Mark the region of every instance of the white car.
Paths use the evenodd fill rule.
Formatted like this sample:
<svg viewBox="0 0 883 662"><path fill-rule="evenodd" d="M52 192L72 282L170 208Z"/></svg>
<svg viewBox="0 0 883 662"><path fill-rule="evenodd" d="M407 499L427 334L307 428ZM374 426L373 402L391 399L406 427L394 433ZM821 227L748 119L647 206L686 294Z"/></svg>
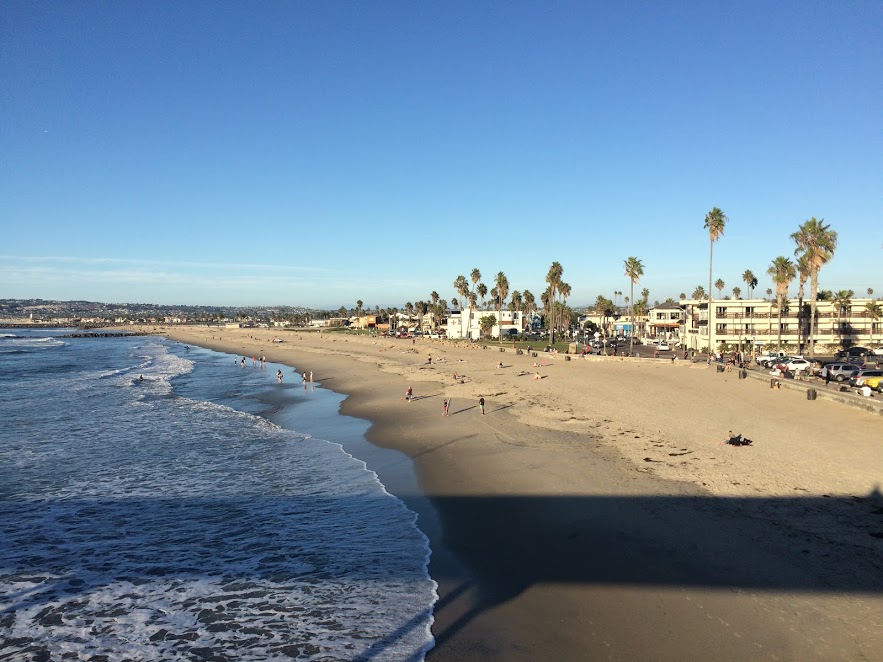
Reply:
<svg viewBox="0 0 883 662"><path fill-rule="evenodd" d="M812 366L808 360L801 358L792 358L783 364L787 370L795 373L804 371L808 370Z"/></svg>
<svg viewBox="0 0 883 662"><path fill-rule="evenodd" d="M872 354L876 356L883 356L883 346L878 346L878 347L872 349Z"/></svg>
<svg viewBox="0 0 883 662"><path fill-rule="evenodd" d="M666 341L660 340L658 346L658 350L661 351L666 351L670 350L670 346L668 345Z"/></svg>

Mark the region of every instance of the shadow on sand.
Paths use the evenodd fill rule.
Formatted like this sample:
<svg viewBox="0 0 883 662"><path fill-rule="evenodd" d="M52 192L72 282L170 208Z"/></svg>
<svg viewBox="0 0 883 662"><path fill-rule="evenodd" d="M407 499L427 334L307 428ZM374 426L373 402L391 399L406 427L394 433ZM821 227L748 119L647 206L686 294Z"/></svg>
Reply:
<svg viewBox="0 0 883 662"><path fill-rule="evenodd" d="M444 587L436 606L435 647L429 658L445 659L445 644L476 615L500 605L538 584L571 584L797 591L801 592L883 594L883 501L878 491L862 498L727 498L700 496L445 496L430 499L441 528L429 537L444 543L457 562L431 560L430 573ZM145 533L139 542L145 562L125 569L125 580L137 585L159 576L196 579L217 573L215 563L199 567L204 541L167 543L166 532ZM85 572L90 560L84 557L68 564L36 554L28 557L28 573L55 577L54 585L27 594L9 595L1 614L51 601L60 591L68 595L100 588L95 581L113 582L116 575ZM127 513L172 511L183 523L211 512L211 499L153 499L130 505ZM298 499L257 497L276 510L288 500L294 513L307 507L332 511L343 506L335 498L303 497ZM114 511L117 503L94 500L82 503L95 518ZM224 576L248 579L260 575L260 562L250 571L240 562ZM468 593L469 604L446 616L445 611ZM114 539L114 522L96 525ZM255 532L256 557L261 555L260 535ZM380 654L385 645L379 641L373 652ZM372 581L371 570L365 569L365 581Z"/></svg>

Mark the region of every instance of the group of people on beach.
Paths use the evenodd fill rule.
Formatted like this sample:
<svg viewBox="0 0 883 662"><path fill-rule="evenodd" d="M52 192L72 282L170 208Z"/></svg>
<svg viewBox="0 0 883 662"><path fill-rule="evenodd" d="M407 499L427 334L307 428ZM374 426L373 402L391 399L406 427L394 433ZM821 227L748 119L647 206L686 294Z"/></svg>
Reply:
<svg viewBox="0 0 883 662"><path fill-rule="evenodd" d="M410 384L401 399L410 403L414 400L413 388ZM452 399L446 398L443 402L443 416L448 416ZM485 416L485 400L483 396L479 398L478 404L481 414Z"/></svg>

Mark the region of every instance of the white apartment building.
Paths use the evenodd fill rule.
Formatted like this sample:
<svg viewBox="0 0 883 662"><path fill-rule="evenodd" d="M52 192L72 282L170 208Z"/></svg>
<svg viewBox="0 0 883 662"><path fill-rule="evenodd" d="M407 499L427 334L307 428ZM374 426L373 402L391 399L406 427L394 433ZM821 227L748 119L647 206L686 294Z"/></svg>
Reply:
<svg viewBox="0 0 883 662"><path fill-rule="evenodd" d="M713 300L710 321L707 300L687 300L680 303L683 310L680 334L687 347L700 351L708 347L719 349L724 343L728 346L759 349L775 347L778 343L779 315L775 300L754 299L740 300ZM832 352L848 346L866 346L879 344L883 335L883 319L875 319L865 306L875 300L868 298L856 298L841 312L832 301L817 301L815 341L819 350ZM798 299L791 298L784 301L781 320L781 337L783 345L801 351L809 333L809 301L804 299L805 314L800 320Z"/></svg>

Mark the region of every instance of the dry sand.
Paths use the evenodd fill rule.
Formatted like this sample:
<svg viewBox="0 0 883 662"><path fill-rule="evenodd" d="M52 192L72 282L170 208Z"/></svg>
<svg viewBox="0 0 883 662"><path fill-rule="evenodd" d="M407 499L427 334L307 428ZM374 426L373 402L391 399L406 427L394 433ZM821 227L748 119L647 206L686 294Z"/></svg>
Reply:
<svg viewBox="0 0 883 662"><path fill-rule="evenodd" d="M723 659L883 659L883 417L835 402L807 400L803 390L770 390L766 383L684 362L546 358L525 355L421 339L415 342L330 333L246 329L160 328L174 339L243 356L259 356L315 373L318 383L348 395L341 412L371 420L369 441L409 455L433 510L420 515L434 548L430 572L440 585L432 660ZM750 448L720 445L730 429L753 440ZM416 398L409 404L400 399L411 384ZM451 398L450 416L442 417L442 401ZM486 416L478 411L478 397L486 398Z"/></svg>

